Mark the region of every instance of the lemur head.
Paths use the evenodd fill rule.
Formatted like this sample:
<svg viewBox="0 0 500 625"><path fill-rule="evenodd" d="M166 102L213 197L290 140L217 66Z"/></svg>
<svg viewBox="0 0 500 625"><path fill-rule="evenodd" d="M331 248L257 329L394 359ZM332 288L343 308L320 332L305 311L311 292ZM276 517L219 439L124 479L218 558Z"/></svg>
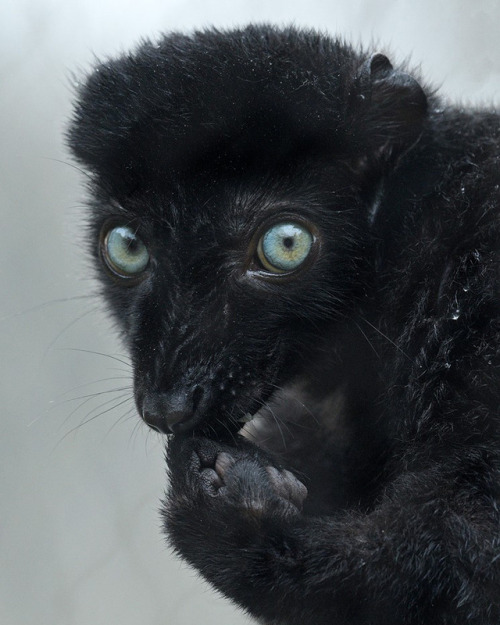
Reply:
<svg viewBox="0 0 500 625"><path fill-rule="evenodd" d="M135 398L140 414L149 425L166 433L226 427L233 429L244 414L256 412L277 388L303 373L316 349L322 349L321 330L347 314L364 288L371 243L367 216L379 183L421 134L428 101L419 84L406 73L394 69L385 56L354 52L349 46L311 32L251 27L226 33L213 30L187 36L172 34L155 43L143 43L133 54L100 64L81 88L68 138L74 155L90 174L90 246L108 305L122 333L134 365Z"/></svg>

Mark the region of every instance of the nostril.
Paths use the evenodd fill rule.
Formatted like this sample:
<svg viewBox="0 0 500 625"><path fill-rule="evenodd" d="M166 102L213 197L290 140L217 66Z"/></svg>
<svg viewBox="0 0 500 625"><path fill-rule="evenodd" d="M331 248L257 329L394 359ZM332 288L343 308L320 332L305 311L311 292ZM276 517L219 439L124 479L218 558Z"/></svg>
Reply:
<svg viewBox="0 0 500 625"><path fill-rule="evenodd" d="M159 433L163 433L159 426L157 425L156 425L154 417L148 413L144 413L143 412L142 417L145 423L154 430Z"/></svg>
<svg viewBox="0 0 500 625"><path fill-rule="evenodd" d="M171 432L168 424L164 417L163 411L159 410L158 402L155 402L153 398L149 397L146 397L143 402L143 407L141 413L142 418L146 424L159 433L163 433L167 434Z"/></svg>
<svg viewBox="0 0 500 625"><path fill-rule="evenodd" d="M158 393L153 392L145 394L142 403L142 408L141 412L143 420L152 428L160 432L167 434L171 433L177 430L176 425L189 421L195 414L205 393L202 386L197 385L191 393L185 392Z"/></svg>

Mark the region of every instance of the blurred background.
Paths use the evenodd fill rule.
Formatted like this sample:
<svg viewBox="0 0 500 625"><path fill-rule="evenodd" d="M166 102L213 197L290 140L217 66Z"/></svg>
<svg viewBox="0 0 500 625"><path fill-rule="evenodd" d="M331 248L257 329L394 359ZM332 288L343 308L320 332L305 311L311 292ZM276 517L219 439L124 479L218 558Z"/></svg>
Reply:
<svg viewBox="0 0 500 625"><path fill-rule="evenodd" d="M373 41L394 59L411 59L447 98L467 104L489 104L500 99L500 1L491 0L239 0L1 0L0 9L0 382L2 393L0 431L0 623L8 625L194 625L239 625L249 621L210 589L168 551L160 531L158 504L165 487L162 440L140 423L132 404L128 362L96 297L83 246L83 176L73 167L62 138L71 110L73 85L98 57L112 55L163 31L215 25L222 28L257 20L316 27L366 45Z"/></svg>

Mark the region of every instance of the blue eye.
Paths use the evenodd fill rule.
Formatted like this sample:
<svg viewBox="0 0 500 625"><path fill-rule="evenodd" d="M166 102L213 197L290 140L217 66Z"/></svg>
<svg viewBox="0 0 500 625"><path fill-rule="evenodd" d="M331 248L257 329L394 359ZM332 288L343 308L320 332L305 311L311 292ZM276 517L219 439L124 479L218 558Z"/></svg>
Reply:
<svg viewBox="0 0 500 625"><path fill-rule="evenodd" d="M127 226L118 226L109 230L104 238L103 245L103 256L106 263L113 272L123 277L134 277L143 272L149 262L149 254L144 244L131 227Z"/></svg>
<svg viewBox="0 0 500 625"><path fill-rule="evenodd" d="M257 254L260 261L265 269L273 273L285 273L290 272L298 268L307 258L311 250L314 241L312 233L303 225L292 221L276 224L266 231L260 239L257 248Z"/></svg>

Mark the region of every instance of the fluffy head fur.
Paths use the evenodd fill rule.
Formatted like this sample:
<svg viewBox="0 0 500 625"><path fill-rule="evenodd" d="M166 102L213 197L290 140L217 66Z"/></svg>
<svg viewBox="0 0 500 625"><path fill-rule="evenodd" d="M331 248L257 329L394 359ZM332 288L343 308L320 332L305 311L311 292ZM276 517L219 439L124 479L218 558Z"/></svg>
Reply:
<svg viewBox="0 0 500 625"><path fill-rule="evenodd" d="M421 87L405 73L393 70L386 57L357 54L349 46L309 33L250 28L226 36L212 30L192 37L172 35L156 45L146 43L133 55L99 66L81 93L69 142L76 156L90 171L94 180L93 242L109 218L132 224L153 254L148 276L139 287L127 290L106 278L105 295L126 333L136 368L136 393L141 413L146 395L150 411L168 412L169 393L173 410L188 410L179 399L187 394L194 415L186 422L231 421L256 410L277 386L282 386L305 366L295 355L315 343L319 325L347 314L369 279L366 254L373 241L366 227L381 175L420 135L427 104ZM321 250L310 270L289 280L264 277L255 271L252 247L258 232L279 214L303 218L316 226Z"/></svg>

